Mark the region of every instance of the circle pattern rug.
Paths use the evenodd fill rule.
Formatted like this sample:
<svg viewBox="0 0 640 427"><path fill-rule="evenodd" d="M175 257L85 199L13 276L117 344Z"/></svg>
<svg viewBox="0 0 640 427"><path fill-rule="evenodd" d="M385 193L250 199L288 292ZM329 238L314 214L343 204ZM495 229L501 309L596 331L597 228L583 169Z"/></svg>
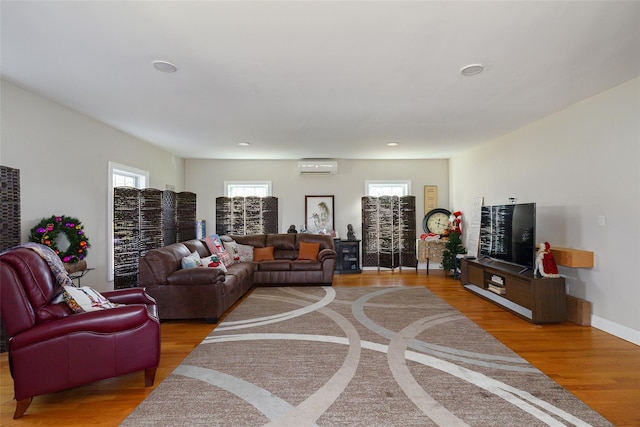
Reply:
<svg viewBox="0 0 640 427"><path fill-rule="evenodd" d="M277 287L256 289L123 421L122 426L431 426L611 426L607 420L431 292L423 287Z"/></svg>

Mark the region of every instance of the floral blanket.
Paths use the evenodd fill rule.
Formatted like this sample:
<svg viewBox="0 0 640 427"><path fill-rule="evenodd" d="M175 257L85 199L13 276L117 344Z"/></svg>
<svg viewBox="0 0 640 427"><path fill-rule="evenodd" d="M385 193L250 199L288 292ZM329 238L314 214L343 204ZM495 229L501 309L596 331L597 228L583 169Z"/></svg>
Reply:
<svg viewBox="0 0 640 427"><path fill-rule="evenodd" d="M17 248L21 247L31 249L40 255L47 263L52 271L57 282L61 287L68 286L74 286L73 282L69 276L61 260L55 252L48 246L32 242L28 242L16 247Z"/></svg>

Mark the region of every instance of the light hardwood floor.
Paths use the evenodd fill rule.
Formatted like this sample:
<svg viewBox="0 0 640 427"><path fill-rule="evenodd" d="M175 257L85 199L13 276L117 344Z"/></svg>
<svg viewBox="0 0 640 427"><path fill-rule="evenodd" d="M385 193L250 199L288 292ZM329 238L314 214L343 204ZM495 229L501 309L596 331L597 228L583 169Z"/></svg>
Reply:
<svg viewBox="0 0 640 427"><path fill-rule="evenodd" d="M444 275L440 270L432 270L429 276L422 270L403 269L403 271L367 271L357 275L336 275L333 286L425 286L450 304L557 382L569 390L617 426L623 427L640 426L640 347L591 327L584 327L569 323L540 326L533 325L464 290L458 281ZM17 421L12 419L15 403L13 399L13 385L8 366L7 353L0 354L0 426L88 426L117 426L154 388L144 388L143 373L134 373L66 391L35 397L25 416ZM155 385L159 384L215 326L199 321L173 321L161 323L162 349L160 366L157 373Z"/></svg>

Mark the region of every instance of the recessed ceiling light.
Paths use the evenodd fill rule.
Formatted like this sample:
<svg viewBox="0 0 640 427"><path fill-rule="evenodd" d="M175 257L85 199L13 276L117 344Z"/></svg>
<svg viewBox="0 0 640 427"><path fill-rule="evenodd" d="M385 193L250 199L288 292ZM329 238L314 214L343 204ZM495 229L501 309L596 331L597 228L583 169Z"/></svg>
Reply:
<svg viewBox="0 0 640 427"><path fill-rule="evenodd" d="M470 76L479 74L484 71L484 66L481 64L471 64L464 67L460 70L460 73L464 76Z"/></svg>
<svg viewBox="0 0 640 427"><path fill-rule="evenodd" d="M239 142L238 145L241 146L250 146L250 143L248 142Z"/></svg>
<svg viewBox="0 0 640 427"><path fill-rule="evenodd" d="M400 144L397 142L390 142L386 144L391 147L393 146L397 146Z"/></svg>
<svg viewBox="0 0 640 427"><path fill-rule="evenodd" d="M153 66L159 71L167 73L172 73L177 71L177 67L172 63L167 61L158 60L153 62Z"/></svg>

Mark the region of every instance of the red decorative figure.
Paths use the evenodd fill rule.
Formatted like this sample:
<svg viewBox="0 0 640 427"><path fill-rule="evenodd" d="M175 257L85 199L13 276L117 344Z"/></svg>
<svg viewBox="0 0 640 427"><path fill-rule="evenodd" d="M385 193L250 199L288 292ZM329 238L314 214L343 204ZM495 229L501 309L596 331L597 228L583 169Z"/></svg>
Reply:
<svg viewBox="0 0 640 427"><path fill-rule="evenodd" d="M220 261L218 257L214 255L215 256L210 257L211 261L208 265L208 267L212 267L215 268L219 266L220 265Z"/></svg>
<svg viewBox="0 0 640 427"><path fill-rule="evenodd" d="M558 269L552 254L550 250L550 245L547 241L539 245L539 250L537 251L536 264L534 274L539 273L543 277L547 277L551 278L556 277L560 277Z"/></svg>

